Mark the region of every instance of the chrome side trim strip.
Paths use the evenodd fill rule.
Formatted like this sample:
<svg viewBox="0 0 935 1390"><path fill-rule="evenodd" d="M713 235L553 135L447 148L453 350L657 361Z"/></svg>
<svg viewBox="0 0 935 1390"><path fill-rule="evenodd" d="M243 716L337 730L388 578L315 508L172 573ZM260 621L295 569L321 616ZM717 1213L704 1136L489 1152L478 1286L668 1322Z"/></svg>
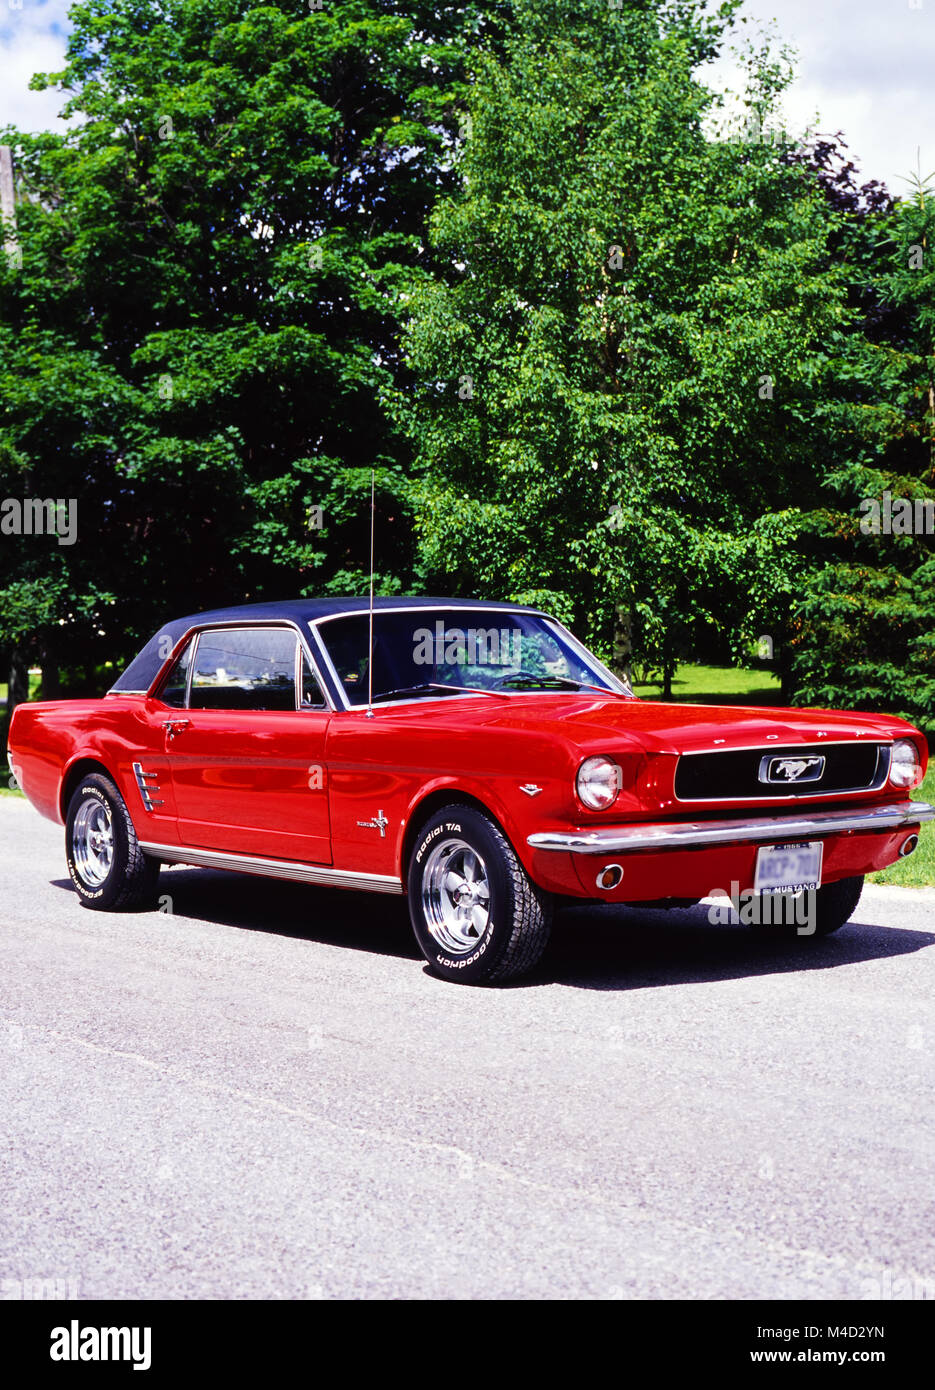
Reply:
<svg viewBox="0 0 935 1390"><path fill-rule="evenodd" d="M638 824L605 828L591 832L538 832L527 836L527 843L532 849L592 854L623 853L644 850L691 849L709 845L806 838L848 831L881 831L935 819L935 806L919 801L908 801L864 811L819 812L807 817L778 816L753 820L728 820L704 822L675 822L667 824Z"/></svg>
<svg viewBox="0 0 935 1390"><path fill-rule="evenodd" d="M403 895L402 881L398 877L337 869L292 861L264 858L198 848L140 842L140 847L145 854L166 862L187 864L199 867L216 868L339 888Z"/></svg>

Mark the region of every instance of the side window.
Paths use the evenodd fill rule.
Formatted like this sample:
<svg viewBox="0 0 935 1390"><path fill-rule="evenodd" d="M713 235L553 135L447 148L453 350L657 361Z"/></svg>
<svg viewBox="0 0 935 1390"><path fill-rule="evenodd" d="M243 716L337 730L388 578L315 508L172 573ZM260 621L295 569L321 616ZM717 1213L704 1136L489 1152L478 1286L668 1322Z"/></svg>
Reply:
<svg viewBox="0 0 935 1390"><path fill-rule="evenodd" d="M293 630L270 627L206 630L200 636L195 654L191 685L190 709L291 711L296 709L295 679L297 636Z"/></svg>
<svg viewBox="0 0 935 1390"><path fill-rule="evenodd" d="M301 657L301 708L306 709L323 709L327 707L327 703L318 679L312 670L307 655L303 647Z"/></svg>
<svg viewBox="0 0 935 1390"><path fill-rule="evenodd" d="M158 696L166 704L175 708L184 708L186 702L188 679L195 639L191 638L177 658Z"/></svg>

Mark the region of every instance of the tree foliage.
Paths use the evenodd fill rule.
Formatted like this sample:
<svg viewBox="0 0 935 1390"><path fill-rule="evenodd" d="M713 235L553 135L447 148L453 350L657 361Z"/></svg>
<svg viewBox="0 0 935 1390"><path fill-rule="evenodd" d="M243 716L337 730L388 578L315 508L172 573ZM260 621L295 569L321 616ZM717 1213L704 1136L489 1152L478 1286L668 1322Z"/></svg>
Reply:
<svg viewBox="0 0 935 1390"><path fill-rule="evenodd" d="M610 9L596 2L576 7L577 25L548 25L537 3L517 5L517 28L502 59L484 58L472 96L473 129L462 158L463 187L441 199L432 219L433 245L446 268L415 292L405 338L409 364L421 386L398 406L426 473L418 514L422 556L430 574L453 575L463 591L544 600L573 618L607 651L621 607L638 648L670 670L677 652L738 642L764 620L770 602L750 599L752 587L774 594L788 588L790 509L815 489L813 402L824 388L827 344L848 320L844 278L826 263L829 220L816 184L772 142L710 137L715 101L694 73L699 58L714 52L730 13L714 25L694 6ZM751 96L762 119L783 79L764 60L753 62Z"/></svg>
<svg viewBox="0 0 935 1390"><path fill-rule="evenodd" d="M779 134L781 96L792 71L782 50L748 49L745 125L734 128L698 71L734 31L738 0L476 0L452 8L411 0L212 0L84 0L74 5L65 70L35 80L61 90L72 123L66 134L0 133L16 155L21 266L0 260L0 497L78 499L78 541L0 534L0 648L22 678L24 661L41 662L45 693L100 688L103 662L125 659L167 613L282 594L359 592L367 582L370 469L378 474L377 585L543 603L609 658L672 670L678 657L748 660L765 635L788 692L805 701L898 709L935 728L932 538L862 533L859 505L871 496L931 497L935 464L932 195L923 178L905 200L859 179L840 135L791 142Z"/></svg>
<svg viewBox="0 0 935 1390"><path fill-rule="evenodd" d="M164 615L226 600L358 588L369 568L366 504L375 467L385 524L377 559L383 589L407 582L412 557L405 489L407 446L388 421L380 399L399 374L394 300L422 256L425 219L436 195L452 186L467 41L497 43L497 24L480 5L443 9L425 3L336 0L316 10L297 0L86 0L73 6L66 68L33 83L60 88L74 125L66 135L6 133L18 169L21 269L5 264L0 282L0 394L5 406L0 438L0 494L79 499L79 543L65 550L52 539L4 537L0 566L0 643L17 644L29 632L31 660L45 643L90 669L101 652L119 661ZM19 617L34 594L33 620Z"/></svg>
<svg viewBox="0 0 935 1390"><path fill-rule="evenodd" d="M826 475L830 499L811 519L811 556L793 600L794 670L798 699L825 705L845 703L902 713L935 730L935 536L922 504L935 498L935 261L932 250L935 227L935 191L918 177L912 197L888 205L850 209L841 245L856 300L862 307L859 329L846 337L833 368L838 391L824 412L829 430L841 443L838 464ZM905 529L911 507L912 530Z"/></svg>

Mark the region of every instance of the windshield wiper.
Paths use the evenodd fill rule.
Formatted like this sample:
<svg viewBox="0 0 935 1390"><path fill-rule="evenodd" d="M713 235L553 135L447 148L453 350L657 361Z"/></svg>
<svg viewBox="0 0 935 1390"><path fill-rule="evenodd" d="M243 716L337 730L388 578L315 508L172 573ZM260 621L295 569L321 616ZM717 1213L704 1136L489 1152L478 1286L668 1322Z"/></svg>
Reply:
<svg viewBox="0 0 935 1390"><path fill-rule="evenodd" d="M416 685L382 692L373 696L373 702L411 695L428 695L462 693L497 695L497 691L481 688L450 685L442 683L424 683Z"/></svg>
<svg viewBox="0 0 935 1390"><path fill-rule="evenodd" d="M515 675L502 677L499 684L502 688L512 685L524 685L530 688L540 687L573 690L592 690L605 695L619 695L623 693L603 686L599 686L566 677L543 675L543 676L519 673Z"/></svg>

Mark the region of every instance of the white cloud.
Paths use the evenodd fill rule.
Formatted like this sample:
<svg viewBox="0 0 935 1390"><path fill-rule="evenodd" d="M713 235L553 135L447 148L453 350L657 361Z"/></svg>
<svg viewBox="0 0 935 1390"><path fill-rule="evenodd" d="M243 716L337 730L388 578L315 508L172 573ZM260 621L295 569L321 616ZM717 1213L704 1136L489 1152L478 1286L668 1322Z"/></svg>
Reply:
<svg viewBox="0 0 935 1390"><path fill-rule="evenodd" d="M935 39L935 0L747 0L742 12L751 22L739 28L740 36L773 19L778 36L798 49L798 75L785 100L786 125L795 132L817 123L824 132L842 130L864 179L882 178L895 193L906 189L902 180L915 166L919 147L923 174L935 170L935 133L930 96ZM28 130L64 128L57 118L64 99L58 92L30 93L27 83L33 72L55 70L63 65L69 0L21 0L22 8L12 8L19 0L0 0L0 126L10 122ZM728 53L706 71L712 85L736 91L741 74Z"/></svg>
<svg viewBox="0 0 935 1390"><path fill-rule="evenodd" d="M29 80L35 72L60 70L63 66L68 31L67 16L68 0L22 0L22 8L16 7L16 0L0 0L0 127L11 123L25 130L64 129L66 125L57 118L66 98L59 91L33 92L28 89Z"/></svg>
<svg viewBox="0 0 935 1390"><path fill-rule="evenodd" d="M787 126L793 133L815 125L824 132L842 131L862 180L882 179L894 193L906 192L905 178L916 166L919 149L923 175L935 171L935 131L930 98L932 63L935 52L935 0L848 0L746 0L742 13L751 21L738 32L755 35L757 25L774 21L773 33L797 50L797 78L783 100ZM705 72L712 85L723 90L737 90L741 76L735 62L727 52Z"/></svg>

